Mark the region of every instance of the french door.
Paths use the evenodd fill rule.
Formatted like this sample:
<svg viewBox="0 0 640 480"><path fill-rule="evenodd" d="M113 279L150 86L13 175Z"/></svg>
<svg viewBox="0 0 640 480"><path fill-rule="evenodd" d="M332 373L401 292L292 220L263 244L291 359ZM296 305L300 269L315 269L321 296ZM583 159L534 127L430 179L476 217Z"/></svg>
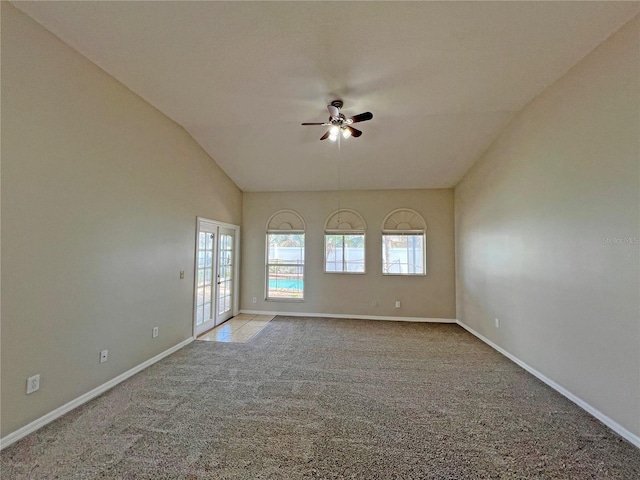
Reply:
<svg viewBox="0 0 640 480"><path fill-rule="evenodd" d="M218 227L218 234L217 276L217 293L216 297L217 301L216 325L225 321L233 316L234 296L235 296L233 280L234 280L235 261L234 256L235 232L233 229Z"/></svg>
<svg viewBox="0 0 640 480"><path fill-rule="evenodd" d="M195 271L194 316L195 332L196 336L208 330L232 317L237 309L236 295L237 283L236 252L236 235L238 227L209 221L198 218Z"/></svg>

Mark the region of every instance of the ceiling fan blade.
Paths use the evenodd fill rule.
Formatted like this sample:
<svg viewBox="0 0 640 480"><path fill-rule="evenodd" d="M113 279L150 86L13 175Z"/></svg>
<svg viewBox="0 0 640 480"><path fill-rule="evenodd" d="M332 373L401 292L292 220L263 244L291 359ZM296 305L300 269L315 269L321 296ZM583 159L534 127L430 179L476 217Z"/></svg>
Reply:
<svg viewBox="0 0 640 480"><path fill-rule="evenodd" d="M339 109L333 105L327 105L327 108L332 118L339 117Z"/></svg>
<svg viewBox="0 0 640 480"><path fill-rule="evenodd" d="M301 124L302 125L325 125L326 121L325 123L321 122L317 123L312 123L306 122Z"/></svg>
<svg viewBox="0 0 640 480"><path fill-rule="evenodd" d="M373 118L373 114L370 112L366 112L353 116L350 120L354 123L370 120Z"/></svg>
<svg viewBox="0 0 640 480"><path fill-rule="evenodd" d="M320 140L324 140L329 137L330 133L330 131L327 131L320 139Z"/></svg>
<svg viewBox="0 0 640 480"><path fill-rule="evenodd" d="M348 129L353 137L357 137L361 136L363 132L350 126L347 126L344 128Z"/></svg>

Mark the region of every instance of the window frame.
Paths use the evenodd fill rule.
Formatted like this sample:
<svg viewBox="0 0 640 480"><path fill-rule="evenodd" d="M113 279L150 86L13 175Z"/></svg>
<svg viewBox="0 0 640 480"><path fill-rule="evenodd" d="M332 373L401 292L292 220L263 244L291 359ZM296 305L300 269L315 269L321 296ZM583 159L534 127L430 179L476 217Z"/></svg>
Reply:
<svg viewBox="0 0 640 480"><path fill-rule="evenodd" d="M333 274L338 274L357 275L366 274L367 255L366 236L367 225L365 220L361 214L356 210L345 208L333 211L327 218L324 225L324 240L323 238L324 258L323 269L324 273ZM363 271L349 271L345 270L344 251L345 246L344 237L348 235L355 236L362 236L363 242ZM327 270L327 236L342 236L343 251L342 260L342 270Z"/></svg>
<svg viewBox="0 0 640 480"><path fill-rule="evenodd" d="M427 254L427 246L426 229L416 229L414 230L383 230L381 237L382 242L381 245L381 258L382 274L385 276L399 276L408 277L427 276L427 266L426 262ZM386 264L384 256L385 248L385 236L417 236L422 237L422 248L421 257L423 269L422 273L415 273L389 272L385 271Z"/></svg>
<svg viewBox="0 0 640 480"><path fill-rule="evenodd" d="M306 235L305 230L267 230L265 237L265 292L264 296L266 301L289 302L305 302L305 284L306 270L305 266L306 262ZM270 258L269 256L270 244L269 239L270 235L302 235L304 239L302 262L301 264L285 264L286 266L300 268L302 269L302 273L301 278L302 282L301 297L277 297L269 296L270 289L269 286L269 269L273 266L281 266L284 264L273 263L269 263Z"/></svg>
<svg viewBox="0 0 640 480"><path fill-rule="evenodd" d="M329 274L363 275L366 274L366 252L367 254L366 245L366 232L363 230L325 230L323 246L324 246L324 273ZM343 236L343 250L342 263L344 269L344 236L351 235L353 235L351 236L361 235L363 238L363 271L345 271L347 270L335 271L327 270L327 236Z"/></svg>

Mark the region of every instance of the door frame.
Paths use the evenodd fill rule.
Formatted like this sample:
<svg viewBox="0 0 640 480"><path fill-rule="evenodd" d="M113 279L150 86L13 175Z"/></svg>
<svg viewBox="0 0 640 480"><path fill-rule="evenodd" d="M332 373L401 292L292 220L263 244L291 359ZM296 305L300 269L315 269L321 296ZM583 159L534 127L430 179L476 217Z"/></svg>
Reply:
<svg viewBox="0 0 640 480"><path fill-rule="evenodd" d="M196 312L197 296L197 288L198 236L201 222L205 222L216 226L216 246L218 241L219 229L220 227L234 230L234 243L233 294L232 316L236 316L239 311L239 275L240 271L239 267L240 261L240 226L203 217L197 216L196 221L194 248L193 256L194 260L192 304L192 334L193 338L197 338ZM217 253L217 248L214 256L215 268L217 273L218 264ZM214 308L217 316L217 295L213 295L215 298Z"/></svg>

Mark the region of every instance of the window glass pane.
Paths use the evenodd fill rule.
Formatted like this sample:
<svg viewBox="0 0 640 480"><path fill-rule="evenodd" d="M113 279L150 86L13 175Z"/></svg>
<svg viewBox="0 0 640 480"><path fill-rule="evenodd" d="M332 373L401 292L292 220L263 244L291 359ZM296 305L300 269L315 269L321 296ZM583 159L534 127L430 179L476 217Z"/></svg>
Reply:
<svg viewBox="0 0 640 480"><path fill-rule="evenodd" d="M344 242L343 257L344 259L345 271L350 272L365 272L365 258L364 235L344 235Z"/></svg>
<svg viewBox="0 0 640 480"><path fill-rule="evenodd" d="M268 234L269 250L269 263L279 263L300 264L304 264L304 234Z"/></svg>
<svg viewBox="0 0 640 480"><path fill-rule="evenodd" d="M382 261L383 269L383 273L389 274L406 275L417 275L425 273L424 260L424 234L396 235L383 234L383 257Z"/></svg>
<svg viewBox="0 0 640 480"><path fill-rule="evenodd" d="M199 251L198 254L198 268L202 268L205 266L204 259L205 258L204 256L205 252L203 251Z"/></svg>
<svg viewBox="0 0 640 480"><path fill-rule="evenodd" d="M203 286L205 277L205 273L204 270L200 269L198 269L198 286Z"/></svg>
<svg viewBox="0 0 640 480"><path fill-rule="evenodd" d="M205 254L205 260L207 268L212 266L212 258L213 252L209 251L206 251Z"/></svg>
<svg viewBox="0 0 640 480"><path fill-rule="evenodd" d="M304 283L303 274L303 267L282 265L270 265L268 268L268 283L267 294L268 298L303 298Z"/></svg>
<svg viewBox="0 0 640 480"><path fill-rule="evenodd" d="M213 246L213 234L210 233L206 233L206 249L208 250L212 250Z"/></svg>
<svg viewBox="0 0 640 480"><path fill-rule="evenodd" d="M198 241L199 249L201 250L205 248L206 236L207 235L203 232L199 232L199 243Z"/></svg>
<svg viewBox="0 0 640 480"><path fill-rule="evenodd" d="M210 269L206 269L205 271L204 269L205 275L205 283L206 285L210 285L211 284L212 270Z"/></svg>
<svg viewBox="0 0 640 480"><path fill-rule="evenodd" d="M338 272L342 271L342 259L343 235L325 235L325 271L330 272Z"/></svg>
<svg viewBox="0 0 640 480"><path fill-rule="evenodd" d="M205 288L204 295L204 302L206 303L210 303L211 301L211 294L212 288L208 287L210 288Z"/></svg>
<svg viewBox="0 0 640 480"><path fill-rule="evenodd" d="M203 307L202 306L198 306L197 309L197 322L196 320L197 325L199 325L203 323L204 319L203 311Z"/></svg>

